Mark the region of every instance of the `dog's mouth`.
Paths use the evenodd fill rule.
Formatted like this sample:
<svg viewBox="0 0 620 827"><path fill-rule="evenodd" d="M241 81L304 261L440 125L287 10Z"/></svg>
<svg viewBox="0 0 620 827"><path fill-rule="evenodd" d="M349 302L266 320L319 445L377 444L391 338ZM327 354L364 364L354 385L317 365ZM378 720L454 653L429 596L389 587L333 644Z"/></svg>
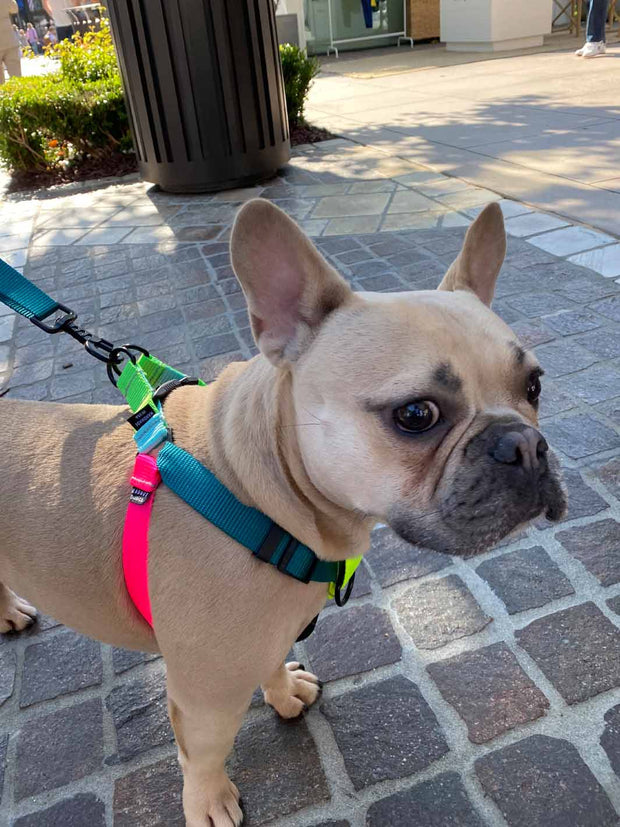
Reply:
<svg viewBox="0 0 620 827"><path fill-rule="evenodd" d="M547 470L533 484L524 480L522 485L500 486L497 478L484 480L471 475L469 480L457 479L445 496L429 512L422 512L400 503L393 507L388 517L389 525L407 542L433 550L463 557L478 555L486 551L542 514L550 521L557 522L565 516L567 505L566 493L559 471L557 460L553 457Z"/></svg>

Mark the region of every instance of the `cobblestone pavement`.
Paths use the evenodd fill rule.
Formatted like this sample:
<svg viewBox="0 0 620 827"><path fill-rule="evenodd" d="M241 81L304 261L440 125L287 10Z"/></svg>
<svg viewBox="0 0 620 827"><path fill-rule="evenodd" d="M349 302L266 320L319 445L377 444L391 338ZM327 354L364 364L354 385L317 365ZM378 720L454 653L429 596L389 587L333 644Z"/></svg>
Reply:
<svg viewBox="0 0 620 827"><path fill-rule="evenodd" d="M231 771L242 792L251 826L274 821L278 827L609 827L620 822L620 295L617 240L503 200L510 237L495 308L538 353L547 370L541 408L544 431L563 458L570 492L570 512L561 525L540 522L499 548L472 560L456 560L402 544L386 527L378 528L348 607L326 609L312 638L298 647L298 656L325 680L323 700L300 721L284 724L256 697L237 742ZM259 192L284 207L315 237L322 251L359 289L386 290L435 286L458 250L467 224L483 203L497 196L345 142L300 151L281 177L260 188L205 197L169 197L136 183L35 202L7 203L1 208L0 250L44 288L79 311L81 320L112 340L137 340L170 362L211 379L230 360L249 357L253 350L243 299L229 265L225 236L238 203ZM0 645L0 767L5 768L0 824L18 827L145 827L182 825L179 772L165 709L163 664L161 659L99 645L43 617L35 629L19 637L5 636ZM47 338L27 323L0 309L0 386L9 397L95 402L119 401L103 370L67 338Z"/></svg>

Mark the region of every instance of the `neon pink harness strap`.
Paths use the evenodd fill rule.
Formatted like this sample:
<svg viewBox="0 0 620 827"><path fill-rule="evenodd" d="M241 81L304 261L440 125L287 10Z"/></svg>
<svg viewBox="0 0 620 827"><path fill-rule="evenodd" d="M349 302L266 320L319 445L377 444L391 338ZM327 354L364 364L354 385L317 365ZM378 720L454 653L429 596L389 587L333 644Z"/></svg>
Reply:
<svg viewBox="0 0 620 827"><path fill-rule="evenodd" d="M126 585L133 602L148 623L152 626L152 618L148 584L148 532L155 491L161 481L155 458L147 454L137 454L131 480L132 495L127 509L123 537L123 566Z"/></svg>

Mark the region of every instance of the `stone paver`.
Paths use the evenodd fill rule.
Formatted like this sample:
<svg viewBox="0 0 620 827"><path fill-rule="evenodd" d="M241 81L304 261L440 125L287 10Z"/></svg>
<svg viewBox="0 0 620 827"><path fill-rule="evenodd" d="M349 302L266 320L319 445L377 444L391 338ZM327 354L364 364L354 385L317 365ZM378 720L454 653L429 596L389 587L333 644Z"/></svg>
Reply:
<svg viewBox="0 0 620 827"><path fill-rule="evenodd" d="M549 440L552 444L570 458L575 460L584 459L595 454L620 448L620 437L617 430L609 427L599 420L587 415L569 415L564 418L546 424L545 430Z"/></svg>
<svg viewBox="0 0 620 827"><path fill-rule="evenodd" d="M551 216L535 213L529 214L507 219L506 222L506 229L509 234L519 237L523 237L541 233L551 230L566 226L568 222Z"/></svg>
<svg viewBox="0 0 620 827"><path fill-rule="evenodd" d="M459 577L455 575L449 576L410 588L394 603L395 609L402 624L417 646L422 649L436 649L453 640L480 632L492 619L483 612L473 596Z"/></svg>
<svg viewBox="0 0 620 827"><path fill-rule="evenodd" d="M523 671L514 655L504 643L498 643L481 649L431 664L427 668L443 696L457 711L467 724L470 741L477 743L484 743L522 723L535 720L543 715L549 706L548 700Z"/></svg>
<svg viewBox="0 0 620 827"><path fill-rule="evenodd" d="M12 650L0 651L0 706L3 704L12 696L15 683L15 679L17 666L17 659L16 652Z"/></svg>
<svg viewBox="0 0 620 827"><path fill-rule="evenodd" d="M592 516L599 513L608 507L608 503L584 481L583 477L580 472L574 469L565 468L563 471L568 497L568 508L564 521L572 520L578 518L586 516Z"/></svg>
<svg viewBox="0 0 620 827"><path fill-rule="evenodd" d="M30 644L24 652L23 679L20 697L20 707L27 707L40 701L47 700L88 687L101 684L103 671L99 643L79 635L68 629L64 629L50 638L40 642Z"/></svg>
<svg viewBox="0 0 620 827"><path fill-rule="evenodd" d="M86 827L106 827L105 812L105 803L92 794L77 794L72 798L58 803L49 808L34 814L17 819L14 823L14 827L78 827L82 825Z"/></svg>
<svg viewBox="0 0 620 827"><path fill-rule="evenodd" d="M316 827L350 827L349 821L340 820L342 821L335 821L323 822L320 824L314 826Z"/></svg>
<svg viewBox="0 0 620 827"><path fill-rule="evenodd" d="M173 741L174 736L168 719L165 690L161 673L155 673L138 680L116 686L106 699L106 705L112 716L116 732L119 760L127 761L144 752Z"/></svg>
<svg viewBox="0 0 620 827"><path fill-rule="evenodd" d="M0 800L2 799L4 787L4 780L5 776L7 752L9 736L5 735L0 738Z"/></svg>
<svg viewBox="0 0 620 827"><path fill-rule="evenodd" d="M102 706L97 698L34 719L24 724L18 732L14 784L15 801L63 786L73 781L83 778L100 769L103 761L102 724Z"/></svg>
<svg viewBox="0 0 620 827"><path fill-rule="evenodd" d="M612 767L615 773L620 777L620 704L610 709L605 715L605 726L600 741L608 756Z"/></svg>
<svg viewBox="0 0 620 827"><path fill-rule="evenodd" d="M496 803L510 827L602 827L615 827L618 823L618 816L603 789L581 758L576 748L565 740L536 735L476 760L476 771L484 790Z"/></svg>
<svg viewBox="0 0 620 827"><path fill-rule="evenodd" d="M447 555L443 555L413 546L400 539L393 531L386 527L377 529L373 534L372 545L365 558L370 565L375 576L382 586L389 586L401 581L421 577L445 567L450 564L450 559Z"/></svg>
<svg viewBox="0 0 620 827"><path fill-rule="evenodd" d="M593 603L584 604L558 612L535 621L523 629L516 632L517 641L537 663L558 691L569 704L577 703L600 693L620 686L620 631Z"/></svg>
<svg viewBox="0 0 620 827"><path fill-rule="evenodd" d="M573 556L577 558L599 581L604 586L610 586L620 581L620 524L614 520L609 519L600 521L557 534L557 538Z"/></svg>
<svg viewBox="0 0 620 827"><path fill-rule="evenodd" d="M319 620L314 633L307 641L306 646L312 671L320 675L323 681L329 681L374 669L378 667L397 662L401 656L401 647L386 613L372 607L352 607L332 616ZM346 640L346 646L341 645Z"/></svg>
<svg viewBox="0 0 620 827"><path fill-rule="evenodd" d="M132 772L116 781L114 789L114 827L184 827L186 823L182 813L181 796L181 772L175 755L162 761L150 764L146 767Z"/></svg>
<svg viewBox="0 0 620 827"><path fill-rule="evenodd" d="M620 244L616 244L611 246L580 253L571 257L570 260L575 263L589 268L608 278L612 278L620 276Z"/></svg>
<svg viewBox="0 0 620 827"><path fill-rule="evenodd" d="M620 458L615 458L601 465L592 472L603 484L614 497L620 497Z"/></svg>
<svg viewBox="0 0 620 827"><path fill-rule="evenodd" d="M522 549L496 557L481 564L477 569L477 573L488 582L491 587L504 603L508 612L512 614L544 605L550 601L575 593L569 581L543 548L536 547L529 549Z"/></svg>
<svg viewBox="0 0 620 827"><path fill-rule="evenodd" d="M620 516L620 284L567 259L590 251L591 230L568 225L549 230L549 216L511 199L499 201L507 219L535 228L534 235L510 236L495 307L546 367L541 406L542 428L565 466L570 510L560 525L540 519L478 560L457 560L405 544L388 527L377 528L347 609L331 608L295 655L324 680L323 697L303 722L281 723L257 692L229 765L246 804L247 824L280 827L419 827L604 826L615 824L620 793L618 746L620 589L617 580L617 521ZM134 340L185 370L212 380L225 365L255 354L243 296L229 264L227 237L237 206L260 192L297 217L324 254L356 289L434 289L460 248L466 225L495 194L359 144L338 141L298 151L282 174L263 187L211 196L169 196L136 183L33 202L0 203L0 238L12 235L24 246L33 227L36 241L17 249L29 278L79 311L80 319L113 341ZM91 824L95 827L182 827L180 775L165 707L165 667L156 655L111 649L62 629L52 618L44 617L26 635L0 637L0 774L6 774L0 808L0 823L22 827ZM71 340L47 336L0 307L0 392L11 398L110 403L120 400L102 371Z"/></svg>
<svg viewBox="0 0 620 827"><path fill-rule="evenodd" d="M319 759L317 748L304 721L286 722L280 721L272 714L258 723L247 723L241 730L237 738L234 757L230 763L231 773L243 792L244 806L247 810L247 825L261 824L309 805L320 803L329 799L329 790Z"/></svg>
<svg viewBox="0 0 620 827"><path fill-rule="evenodd" d="M435 716L415 684L401 676L360 689L321 703L320 710L330 723L353 785L358 790L380 781L405 777L430 765L448 752L448 746Z"/></svg>
<svg viewBox="0 0 620 827"><path fill-rule="evenodd" d="M578 251L583 251L589 248L596 248L607 244L611 244L616 240L611 236L597 232L584 227L575 226L557 229L532 238L529 242L541 249L559 256L567 256Z"/></svg>
<svg viewBox="0 0 620 827"><path fill-rule="evenodd" d="M422 827L483 827L484 823L479 815L474 809L459 777L456 773L445 773L412 788L380 800L369 807L367 818L367 827L385 827L389 825L414 825Z"/></svg>

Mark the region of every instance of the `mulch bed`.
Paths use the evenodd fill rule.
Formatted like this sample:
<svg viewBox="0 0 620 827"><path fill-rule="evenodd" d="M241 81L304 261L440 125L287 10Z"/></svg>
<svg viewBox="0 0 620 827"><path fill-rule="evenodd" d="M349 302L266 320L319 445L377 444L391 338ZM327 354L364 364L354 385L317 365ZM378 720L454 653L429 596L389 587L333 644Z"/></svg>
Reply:
<svg viewBox="0 0 620 827"><path fill-rule="evenodd" d="M307 123L303 123L291 128L291 146L295 146L310 143L316 143L322 141L329 140L337 137L326 129L320 128Z"/></svg>
<svg viewBox="0 0 620 827"><path fill-rule="evenodd" d="M96 157L90 157L71 167L42 172L17 172L12 174L7 190L10 193L26 190L44 189L52 186L101 178L122 176L138 171L137 159L133 153L109 153ZM314 143L334 138L335 136L327 130L304 123L291 128L291 145L296 146L301 144Z"/></svg>
<svg viewBox="0 0 620 827"><path fill-rule="evenodd" d="M43 189L53 186L75 182L115 176L121 176L138 171L136 155L132 153L115 153L111 152L98 157L89 157L72 167L41 172L16 172L11 175L10 182L7 189L8 193L34 189Z"/></svg>

